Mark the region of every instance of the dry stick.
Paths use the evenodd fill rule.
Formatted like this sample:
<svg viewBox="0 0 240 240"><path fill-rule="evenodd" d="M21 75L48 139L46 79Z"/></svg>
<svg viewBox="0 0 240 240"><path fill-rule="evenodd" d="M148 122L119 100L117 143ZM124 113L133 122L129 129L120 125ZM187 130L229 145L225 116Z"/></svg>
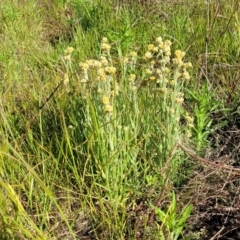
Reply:
<svg viewBox="0 0 240 240"><path fill-rule="evenodd" d="M165 171L166 169L167 171L167 167L174 154L174 152L175 152L177 148L177 144L175 144L175 145L170 154L170 155L167 160L164 167L163 167L159 173L159 175L162 175ZM152 195L155 189L158 182L159 181L155 181L154 185L153 186L150 190L147 196L147 198L150 198Z"/></svg>
<svg viewBox="0 0 240 240"><path fill-rule="evenodd" d="M191 150L179 143L178 142L178 147L179 147L186 153L193 158L194 158L200 162L204 164L210 165L219 169L224 169L233 172L237 175L240 175L240 169L236 168L226 165L222 164L218 164L207 160L197 155ZM218 238L221 233L225 228L226 227L222 227L210 240L214 240L214 239ZM235 208L234 210L236 210Z"/></svg>
<svg viewBox="0 0 240 240"><path fill-rule="evenodd" d="M168 164L172 158L174 153L175 152L177 147L181 148L183 151L193 158L204 164L213 166L214 167L220 169L224 169L230 171L235 174L240 175L240 169L236 168L226 165L222 164L218 164L207 160L197 155L193 150L189 149L183 145L179 143L177 143L174 147L166 163L164 168L161 170L165 170L167 168ZM169 178L168 177L170 173L170 171L169 169L168 174L165 180L163 189L158 199L156 206L159 207L161 202L162 197L165 191L165 187ZM154 210L153 210L148 220L148 225L150 225L152 224L155 213ZM156 182L153 187L149 193L148 196L149 197L151 196L156 186ZM162 171L161 172L162 174Z"/></svg>
<svg viewBox="0 0 240 240"><path fill-rule="evenodd" d="M221 33L220 34L216 42L219 42L223 35L227 32L228 32L229 28L229 26L231 22L235 15L234 14L238 9L238 0L236 0L234 3L234 5L232 9L233 9L226 25L225 26L225 27Z"/></svg>
<svg viewBox="0 0 240 240"><path fill-rule="evenodd" d="M222 227L210 240L219 239L221 237L222 237L230 232L232 232L234 230L238 229L238 227L234 227L234 228L228 231L221 235L220 234L225 228L226 227Z"/></svg>
<svg viewBox="0 0 240 240"><path fill-rule="evenodd" d="M160 207L161 202L163 195L165 192L165 188L169 179L169 174L170 176L171 169L169 169L167 173L167 175L164 181L163 188L157 202L156 207ZM160 174L161 175L166 169L167 171L167 166L169 165L170 161L172 158L178 146L178 144L175 144L175 145L170 154L170 155L167 160L165 166L161 169ZM152 224L155 213L155 209L154 211L153 209L148 220L148 225L150 225ZM156 186L157 182L158 181L156 181L153 187L150 191L148 195L147 196L149 199L152 194Z"/></svg>
<svg viewBox="0 0 240 240"><path fill-rule="evenodd" d="M180 148L186 153L193 158L204 164L210 165L217 168L222 169L223 169L236 173L234 174L239 174L240 176L240 170L239 168L235 168L225 164L220 164L213 162L215 161L210 161L197 155L193 150L189 149L183 145L179 143L176 145Z"/></svg>
<svg viewBox="0 0 240 240"><path fill-rule="evenodd" d="M217 238L218 236L219 238L220 233L226 228L224 227L223 227L209 240L213 240Z"/></svg>
<svg viewBox="0 0 240 240"><path fill-rule="evenodd" d="M29 129L30 126L39 114L39 111L41 111L44 107L46 105L56 92L63 83L64 80L62 80L49 96L43 103L43 104L39 106L39 110L38 112L34 114L26 126L23 132L20 136L20 140L23 139L23 138L26 134L28 129Z"/></svg>

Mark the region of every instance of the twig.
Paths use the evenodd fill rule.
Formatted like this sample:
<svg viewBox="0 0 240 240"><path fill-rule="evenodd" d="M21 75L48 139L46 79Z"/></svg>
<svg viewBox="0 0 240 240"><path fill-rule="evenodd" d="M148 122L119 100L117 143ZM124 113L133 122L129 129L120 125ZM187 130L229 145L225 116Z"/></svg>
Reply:
<svg viewBox="0 0 240 240"><path fill-rule="evenodd" d="M35 113L32 117L28 123L20 136L19 136L22 141L23 138L26 134L29 128L32 124L36 118L39 114L39 113L45 106L54 95L62 84L63 84L63 80L62 80L47 98L42 104L42 105L39 106L38 110L39 111Z"/></svg>
<svg viewBox="0 0 240 240"><path fill-rule="evenodd" d="M176 143L172 150L169 157L168 158L164 167L161 169L160 174L162 175L164 171L168 169L167 175L164 181L163 188L161 192L157 202L156 207L160 207L160 205L163 195L165 192L165 190L167 183L169 179L170 171L171 173L171 167L169 170L167 167L169 164L176 150L178 145ZM153 209L148 220L148 225L150 225L152 224L155 213L155 210ZM156 186L157 181L156 181L153 187L150 192L152 195L152 193ZM149 193L148 196L149 198L151 195L149 197Z"/></svg>
<svg viewBox="0 0 240 240"><path fill-rule="evenodd" d="M186 153L193 158L204 164L213 166L214 167L221 169L224 169L235 173L236 174L240 174L240 170L239 168L235 168L225 164L221 164L215 163L216 161L216 159L214 163L214 161L210 161L197 155L193 150L189 149L183 145L179 143L177 144L179 148L180 148Z"/></svg>

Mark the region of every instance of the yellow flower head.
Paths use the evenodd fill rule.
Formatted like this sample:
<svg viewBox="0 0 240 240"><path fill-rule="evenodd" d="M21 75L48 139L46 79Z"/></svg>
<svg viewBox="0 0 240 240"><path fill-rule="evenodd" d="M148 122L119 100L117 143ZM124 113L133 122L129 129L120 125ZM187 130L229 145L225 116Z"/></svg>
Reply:
<svg viewBox="0 0 240 240"><path fill-rule="evenodd" d="M131 85L131 90L134 91L138 90L137 89L137 87L133 85L132 87Z"/></svg>
<svg viewBox="0 0 240 240"><path fill-rule="evenodd" d="M130 82L134 81L136 79L136 75L134 74L130 74L129 78L128 79Z"/></svg>
<svg viewBox="0 0 240 240"><path fill-rule="evenodd" d="M69 78L67 73L65 73L64 76L63 81L64 85L67 85L69 82Z"/></svg>
<svg viewBox="0 0 240 240"><path fill-rule="evenodd" d="M108 43L108 39L105 37L103 37L101 41L101 43Z"/></svg>
<svg viewBox="0 0 240 240"><path fill-rule="evenodd" d="M170 69L167 67L163 67L162 70L162 72L167 74L170 73Z"/></svg>
<svg viewBox="0 0 240 240"><path fill-rule="evenodd" d="M145 69L145 73L150 75L151 73L152 75L152 70L148 69Z"/></svg>
<svg viewBox="0 0 240 240"><path fill-rule="evenodd" d="M184 97L184 93L180 92L178 94L179 97Z"/></svg>
<svg viewBox="0 0 240 240"><path fill-rule="evenodd" d="M193 124L194 120L194 118L188 116L188 119L186 116L186 119L189 124Z"/></svg>
<svg viewBox="0 0 240 240"><path fill-rule="evenodd" d="M90 60L86 60L86 64L88 64L91 68L94 64L94 60L92 59L88 59Z"/></svg>
<svg viewBox="0 0 240 240"><path fill-rule="evenodd" d="M163 50L165 53L165 55L170 53L171 56L171 46L167 44L164 43ZM169 56L169 55L168 54L168 56Z"/></svg>
<svg viewBox="0 0 240 240"><path fill-rule="evenodd" d="M167 57L171 56L171 52L170 51L166 51L165 54L166 58Z"/></svg>
<svg viewBox="0 0 240 240"><path fill-rule="evenodd" d="M124 57L123 60L123 61L126 65L129 61L129 58L128 57Z"/></svg>
<svg viewBox="0 0 240 240"><path fill-rule="evenodd" d="M102 42L101 45L101 49L104 50L109 51L111 47L108 43Z"/></svg>
<svg viewBox="0 0 240 240"><path fill-rule="evenodd" d="M152 66L156 64L156 61L152 60L151 63Z"/></svg>
<svg viewBox="0 0 240 240"><path fill-rule="evenodd" d="M82 83L87 83L87 79L83 78L79 81Z"/></svg>
<svg viewBox="0 0 240 240"><path fill-rule="evenodd" d="M160 60L158 61L161 63L166 64L170 62L170 59L171 53L170 51L168 56L168 53L165 53L165 56Z"/></svg>
<svg viewBox="0 0 240 240"><path fill-rule="evenodd" d="M106 57L102 56L101 55L100 60L101 64L105 66L109 65L108 64L108 61Z"/></svg>
<svg viewBox="0 0 240 240"><path fill-rule="evenodd" d="M109 105L109 97L105 96L103 96L102 101L103 104L105 105Z"/></svg>
<svg viewBox="0 0 240 240"><path fill-rule="evenodd" d="M134 58L137 57L137 52L134 51L130 53L130 56Z"/></svg>
<svg viewBox="0 0 240 240"><path fill-rule="evenodd" d="M115 74L116 72L116 68L114 67L106 67L105 70L106 73L109 74Z"/></svg>
<svg viewBox="0 0 240 240"><path fill-rule="evenodd" d="M156 37L156 42L157 44L161 44L163 42L162 37L158 37L157 39Z"/></svg>
<svg viewBox="0 0 240 240"><path fill-rule="evenodd" d="M69 54L64 56L64 60L68 61L71 60L71 55Z"/></svg>
<svg viewBox="0 0 240 240"><path fill-rule="evenodd" d="M104 69L103 68L99 68L97 71L98 75L98 79L99 79L103 81L107 80L106 79L106 74Z"/></svg>
<svg viewBox="0 0 240 240"><path fill-rule="evenodd" d="M105 37L103 37L101 41L101 49L107 51L109 51L111 47L109 43L108 44L108 39Z"/></svg>
<svg viewBox="0 0 240 240"><path fill-rule="evenodd" d="M168 92L168 89L165 87L161 88L159 90L164 93Z"/></svg>
<svg viewBox="0 0 240 240"><path fill-rule="evenodd" d="M169 81L170 85L174 86L175 85L175 81L173 80L171 80Z"/></svg>
<svg viewBox="0 0 240 240"><path fill-rule="evenodd" d="M178 104L182 104L184 102L184 98L180 97L176 98L175 102Z"/></svg>
<svg viewBox="0 0 240 240"><path fill-rule="evenodd" d="M176 50L175 53L176 58L180 60L182 60L185 55L185 52L180 50Z"/></svg>
<svg viewBox="0 0 240 240"><path fill-rule="evenodd" d="M165 43L165 45L171 46L172 44L173 43L169 40L167 40L163 43Z"/></svg>
<svg viewBox="0 0 240 240"><path fill-rule="evenodd" d="M113 107L112 106L108 104L109 105L105 105L105 110L108 112L112 112L113 111Z"/></svg>
<svg viewBox="0 0 240 240"><path fill-rule="evenodd" d="M192 136L191 131L187 130L189 131L186 131L186 135L187 137L191 137Z"/></svg>
<svg viewBox="0 0 240 240"><path fill-rule="evenodd" d="M189 123L188 122L188 127L193 128L195 126L193 124Z"/></svg>
<svg viewBox="0 0 240 240"><path fill-rule="evenodd" d="M64 51L64 52L66 55L70 55L74 50L74 48L72 47L67 47Z"/></svg>
<svg viewBox="0 0 240 240"><path fill-rule="evenodd" d="M154 80L156 80L156 77L154 76L150 76L150 78L149 79L153 81Z"/></svg>
<svg viewBox="0 0 240 240"><path fill-rule="evenodd" d="M189 115L187 112L185 118L188 124L188 125L192 125L194 121L194 118L189 116Z"/></svg>
<svg viewBox="0 0 240 240"><path fill-rule="evenodd" d="M94 60L93 65L93 67L98 68L99 68L103 65L102 64L100 61L96 60Z"/></svg>
<svg viewBox="0 0 240 240"><path fill-rule="evenodd" d="M151 59L152 57L152 53L149 51L148 50L145 54L145 58L147 59Z"/></svg>
<svg viewBox="0 0 240 240"><path fill-rule="evenodd" d="M89 68L89 64L85 62L84 63L80 62L79 65L83 70L88 70Z"/></svg>
<svg viewBox="0 0 240 240"><path fill-rule="evenodd" d="M183 79L188 80L190 79L190 75L188 71L185 70L182 74Z"/></svg>
<svg viewBox="0 0 240 240"><path fill-rule="evenodd" d="M184 64L182 60L185 55L185 52L180 50L176 50L175 53L176 58L173 59L173 62L178 65L181 66Z"/></svg>
<svg viewBox="0 0 240 240"><path fill-rule="evenodd" d="M148 51L153 51L153 50L155 46L152 44L150 44L146 47L148 47Z"/></svg>
<svg viewBox="0 0 240 240"><path fill-rule="evenodd" d="M187 69L188 68L192 68L193 67L191 62L186 62L188 63L184 63L184 67Z"/></svg>

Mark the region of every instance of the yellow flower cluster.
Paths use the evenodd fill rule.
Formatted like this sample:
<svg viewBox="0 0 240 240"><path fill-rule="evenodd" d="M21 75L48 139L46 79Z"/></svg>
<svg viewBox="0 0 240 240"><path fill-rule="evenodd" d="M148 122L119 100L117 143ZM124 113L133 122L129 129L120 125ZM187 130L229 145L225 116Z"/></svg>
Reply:
<svg viewBox="0 0 240 240"><path fill-rule="evenodd" d="M182 66L183 65L183 61L182 60L185 55L185 52L180 50L176 50L175 52L175 56L177 56L173 59L173 63L177 64L178 66Z"/></svg>
<svg viewBox="0 0 240 240"><path fill-rule="evenodd" d="M101 44L101 50L105 53L109 54L110 52L111 46L108 42L108 40L105 36L103 39L102 37Z"/></svg>
<svg viewBox="0 0 240 240"><path fill-rule="evenodd" d="M189 115L187 112L185 118L187 122L187 125L191 128L195 127L194 126L193 124L194 122L194 118L189 116Z"/></svg>
<svg viewBox="0 0 240 240"><path fill-rule="evenodd" d="M130 53L130 55L132 58L136 58L137 56L137 52L134 52L134 51Z"/></svg>
<svg viewBox="0 0 240 240"><path fill-rule="evenodd" d="M147 46L147 50L144 55L143 58L146 62L146 66L144 71L148 79L152 81L152 82L156 81L156 83L165 83L169 82L169 78L171 73L171 71L168 65L170 64L171 48L172 43L168 40L164 41L161 37L159 37L155 40L155 44L150 44Z"/></svg>
<svg viewBox="0 0 240 240"><path fill-rule="evenodd" d="M109 43L107 38L102 38L101 42L101 46L102 54L98 59L89 59L84 62L80 62L79 65L82 73L80 79L80 83L85 83L91 80L91 87L95 86L97 90L98 94L103 95L100 98L104 107L105 111L110 113L113 111L113 107L111 104L110 98L116 97L114 96L118 94L117 86L118 87L117 83L113 84L112 82L116 77L116 67L112 63L110 56L110 51L111 47ZM114 85L114 90L113 88Z"/></svg>
<svg viewBox="0 0 240 240"><path fill-rule="evenodd" d="M184 93L180 92L178 92L177 97L175 101L177 104L182 104L184 101Z"/></svg>
<svg viewBox="0 0 240 240"><path fill-rule="evenodd" d="M151 59L153 56L151 52L149 51L148 50L145 54L145 59Z"/></svg>
<svg viewBox="0 0 240 240"><path fill-rule="evenodd" d="M135 87L140 84L135 80L140 79L144 82L143 86L153 86L153 89L157 90L161 93L167 95L171 98L175 99L170 100L178 105L184 103L184 96L177 92L180 90L179 86L182 86L183 82L182 80L190 80L190 75L187 70L192 67L191 63L185 63L183 59L185 55L185 52L178 50L175 51L173 58L171 58L171 48L172 42L168 40L164 41L161 36L155 39L155 43L151 43L147 45L147 49L142 58L138 56L136 52L132 52L124 59L123 63L127 73L127 81L128 79L130 89L135 90L139 88ZM141 73L134 70L137 69L141 69ZM137 78L136 75L137 72L140 76ZM138 64L136 60L140 60Z"/></svg>
<svg viewBox="0 0 240 240"><path fill-rule="evenodd" d="M89 72L91 72L92 76L93 74L96 80L98 80L105 81L110 78L113 77L116 72L116 68L115 67L111 65L110 61L108 60L106 56L100 56L99 60L91 59L87 60L84 62L80 62L79 65L83 73L83 76L81 80L79 81L84 82L85 82L89 80ZM101 49L105 52L110 50L110 46L108 43L108 42L107 38L103 38L101 42Z"/></svg>
<svg viewBox="0 0 240 240"><path fill-rule="evenodd" d="M106 57L105 56L101 56L100 58L100 62L102 65L103 66L107 66L109 63Z"/></svg>
<svg viewBox="0 0 240 240"><path fill-rule="evenodd" d="M64 60L68 61L71 60L71 55L74 50L74 48L72 47L67 47L64 52L65 53Z"/></svg>
<svg viewBox="0 0 240 240"><path fill-rule="evenodd" d="M69 91L69 81L68 68L71 63L71 55L74 50L74 48L72 47L67 47L64 51L65 56L64 54L63 58L66 62L65 61L67 68L67 70L65 74L64 72L63 79L63 84L67 87L67 91Z"/></svg>
<svg viewBox="0 0 240 240"><path fill-rule="evenodd" d="M105 66L105 71L106 73L111 75L116 73L116 68L111 66L107 66L106 68Z"/></svg>
<svg viewBox="0 0 240 240"><path fill-rule="evenodd" d="M175 51L174 56L171 61L171 48L172 42L168 40L164 41L162 37L158 37L155 41L155 43L147 45L147 50L144 55L143 58L146 62L144 70L147 79L151 80L153 82L155 81L158 85L160 89L165 89L165 88L169 89L169 92L177 90L179 84L182 86L182 83L178 83L181 80L190 80L190 75L188 69L192 67L192 64L189 62L185 63L183 60L185 53L184 51L178 50ZM183 101L183 97L178 96L175 100L176 103L181 104Z"/></svg>
<svg viewBox="0 0 240 240"><path fill-rule="evenodd" d="M132 63L133 65L136 64L137 56L137 52L133 51L130 53L130 60L131 58L130 63Z"/></svg>
<svg viewBox="0 0 240 240"><path fill-rule="evenodd" d="M65 73L63 79L64 86L65 84L66 86L69 82L69 77L67 73Z"/></svg>
<svg viewBox="0 0 240 240"><path fill-rule="evenodd" d="M192 136L192 132L191 128L195 127L194 126L194 118L189 116L189 115L188 111L185 116L185 119L187 123L188 128L186 128L185 133L187 137L191 137Z"/></svg>
<svg viewBox="0 0 240 240"><path fill-rule="evenodd" d="M110 104L109 97L108 97L104 95L102 99L102 102L104 106L105 110L105 111L110 112L114 111L113 110L113 106Z"/></svg>
<svg viewBox="0 0 240 240"><path fill-rule="evenodd" d="M180 50L176 50L175 53L175 58L173 58L173 63L177 65L179 67L180 67L179 75L179 79L188 80L190 80L190 75L187 69L192 68L192 64L190 62L184 63L183 60L184 55L185 57L185 52Z"/></svg>
<svg viewBox="0 0 240 240"><path fill-rule="evenodd" d="M158 37L156 40L157 48L160 53L164 53L165 56L171 56L171 48L172 42L168 40L164 41L163 41L162 37Z"/></svg>
<svg viewBox="0 0 240 240"><path fill-rule="evenodd" d="M109 105L109 97L105 96L103 96L102 101L104 105Z"/></svg>
<svg viewBox="0 0 240 240"><path fill-rule="evenodd" d="M113 112L113 107L110 100L114 98L117 93L116 89L118 85L123 87L127 86L131 90L138 90L146 86L153 86L154 94L153 92L148 96L160 96L164 101L168 101L168 106L171 112L178 112L174 107L178 108L184 101L184 94L180 92L184 82L184 80L189 80L190 76L188 69L192 67L192 64L188 62L185 63L183 59L185 55L185 52L180 50L176 50L172 58L171 51L172 42L168 40L164 41L162 37L158 37L154 43L148 44L145 53L139 57L136 51L132 51L127 55L113 61L110 55L111 46L109 43L107 38L102 38L100 45L102 53L98 60L90 59L84 62L79 63L82 72L80 80L83 83L88 82L91 78L91 86L95 85L97 89L102 89L97 93L101 94L100 98L106 112ZM72 50L71 48L65 51L66 54L71 54ZM116 66L122 66L118 72ZM127 85L126 85L120 81L127 81ZM120 78L116 79L119 74Z"/></svg>
<svg viewBox="0 0 240 240"><path fill-rule="evenodd" d="M129 82L133 82L136 78L136 75L134 74L130 74L129 79L128 77Z"/></svg>

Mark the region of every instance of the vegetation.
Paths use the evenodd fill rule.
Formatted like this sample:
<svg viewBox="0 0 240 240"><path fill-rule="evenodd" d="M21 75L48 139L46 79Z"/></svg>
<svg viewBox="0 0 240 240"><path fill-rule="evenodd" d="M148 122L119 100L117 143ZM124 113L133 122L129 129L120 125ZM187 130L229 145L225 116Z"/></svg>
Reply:
<svg viewBox="0 0 240 240"><path fill-rule="evenodd" d="M235 197L239 192L240 103L239 99L240 13L238 0L214 1L170 1L154 0L138 1L124 0L120 1L100 0L30 0L26 1L2 0L0 7L0 207L0 239L218 239L228 236L237 239L240 219L235 213L239 207ZM228 227L232 216L235 226Z"/></svg>

